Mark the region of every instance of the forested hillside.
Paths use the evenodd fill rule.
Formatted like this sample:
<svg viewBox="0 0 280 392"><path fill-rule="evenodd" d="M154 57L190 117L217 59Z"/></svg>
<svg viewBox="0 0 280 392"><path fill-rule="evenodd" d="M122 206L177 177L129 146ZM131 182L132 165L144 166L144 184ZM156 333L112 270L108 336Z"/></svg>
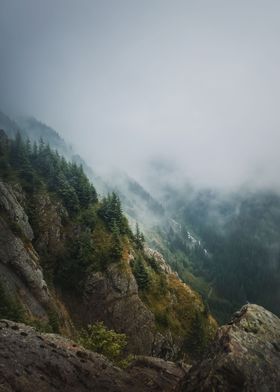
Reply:
<svg viewBox="0 0 280 392"><path fill-rule="evenodd" d="M179 236L171 232L167 233L167 237L180 262L177 268L189 283L193 282L195 287L203 293L212 310L221 321L225 321L231 312L245 302L258 303L268 308L277 314L280 314L279 302L280 296L279 286L280 274L280 250L279 246L280 226L280 197L276 191L251 191L245 190L225 195L209 191L192 192L183 194L175 190L169 194L168 201L169 211L173 211L173 218L180 223ZM194 232L199 241L190 249L187 238L187 231Z"/></svg>
<svg viewBox="0 0 280 392"><path fill-rule="evenodd" d="M23 154L30 154L29 161L25 157L21 163L18 157L11 158L16 170L22 173L21 181L26 191L30 191L42 181L50 192L57 193L72 216L76 219L101 220L101 202L93 203L94 208L87 206L89 198L96 199L96 193L102 194L108 202L107 193L114 194L119 199L115 204L119 204L121 199L123 211L134 228L137 222L146 236L147 243L153 248L163 253L171 266L186 283L190 285L202 295L209 308L220 322L225 322L233 311L238 308L245 302L257 302L279 314L279 265L280 255L278 241L280 231L279 216L280 197L276 192L242 190L224 195L212 190L196 191L191 184L172 187L162 182L160 175L162 171L160 164L155 168L151 168L151 177L155 179L150 192L122 171L116 170L102 178L96 170L92 170L63 140L56 131L34 119L26 118L17 123L0 113L0 123L9 130L9 135L15 137L17 132L33 141L28 143ZM97 191L93 190L87 181L81 178L83 170L94 181ZM117 250L118 236L111 222L111 228ZM5 170L5 163L3 163L3 175L9 176L9 170ZM71 240L68 248L75 252L73 248L75 243ZM65 157L60 157L52 149L57 149ZM41 160L44 155L45 163Z"/></svg>
<svg viewBox="0 0 280 392"><path fill-rule="evenodd" d="M153 355L169 358L178 358L187 355L195 357L201 355L216 330L216 323L199 295L177 278L160 254L146 247L144 237L138 226L132 231L124 214L119 197L113 192L98 200L95 189L84 173L82 166L67 161L42 140L37 144L17 133L14 139L9 139L2 130L0 136L0 218L2 237L0 241L1 297L0 317L28 323L42 329L62 333L72 337L79 335L79 329L96 323L98 333L102 331L101 321L108 328L124 333L127 353Z"/></svg>

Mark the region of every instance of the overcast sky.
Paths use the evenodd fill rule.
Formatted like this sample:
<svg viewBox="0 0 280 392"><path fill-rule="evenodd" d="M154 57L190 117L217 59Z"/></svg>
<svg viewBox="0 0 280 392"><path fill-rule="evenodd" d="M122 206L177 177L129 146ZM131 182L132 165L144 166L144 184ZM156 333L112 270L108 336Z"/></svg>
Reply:
<svg viewBox="0 0 280 392"><path fill-rule="evenodd" d="M149 167L149 161L165 159L178 169L181 174L202 184L226 187L249 181L265 185L280 186L280 22L280 0L261 0L85 0L0 0L0 48L1 62L0 89L1 93L0 104L4 110L33 115L56 129L69 141L94 165L111 164L121 167L138 178L143 178Z"/></svg>

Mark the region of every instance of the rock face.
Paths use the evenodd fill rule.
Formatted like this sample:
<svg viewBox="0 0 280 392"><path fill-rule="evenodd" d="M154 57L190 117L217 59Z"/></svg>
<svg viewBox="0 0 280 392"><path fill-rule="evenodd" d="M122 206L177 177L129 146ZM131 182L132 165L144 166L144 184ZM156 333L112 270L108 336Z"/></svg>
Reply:
<svg viewBox="0 0 280 392"><path fill-rule="evenodd" d="M145 250L145 254L149 257L151 257L155 259L161 271L167 274L174 274L174 272L171 268L166 262L162 254L157 251L156 251L153 249L146 247ZM176 275L177 277L177 273L175 273Z"/></svg>
<svg viewBox="0 0 280 392"><path fill-rule="evenodd" d="M26 322L33 321L47 325L52 320L57 333L58 318L60 331L71 336L73 319L78 327L102 321L110 328L127 335L128 344L126 348L128 353L139 355L162 357L167 360L173 360L179 356L185 331L191 328L191 324L183 326L179 331L171 331L168 326L164 329L159 326L157 311L151 304L157 304L159 300L156 296L167 281L175 283L165 288L168 293L160 305L162 314L169 307L170 319L177 318L179 305L189 303L189 308L179 309L185 319L197 307L199 312L203 312L203 303L186 287L181 290L184 295L178 294L178 287L182 284L160 254L150 249L146 249L146 258L152 258L157 265L156 272L146 262L146 268L159 286L151 289L149 301L143 297L143 292L139 291L132 267L135 253L130 244L125 251L121 261L109 265L105 271L89 272L82 292L79 296L54 285L47 286L46 280L51 283L52 267L58 265L69 256L67 249L72 240L77 239L82 229L80 223L72 221L61 201L45 190L40 190L32 195L32 204L28 201L27 196L20 186L0 181L0 284L7 296L20 304L27 316ZM30 214L29 218L26 209Z"/></svg>
<svg viewBox="0 0 280 392"><path fill-rule="evenodd" d="M134 277L129 268L126 269L124 264L112 264L105 273L100 272L90 275L86 285L84 299L84 310L85 318L87 323L93 323L99 320L103 320L109 327L124 333L128 336L128 351L140 355L159 355L161 350L161 346L165 344L163 336L156 332L155 319L153 314L142 302L138 294L138 287Z"/></svg>
<svg viewBox="0 0 280 392"><path fill-rule="evenodd" d="M62 217L67 217L68 215L66 209L62 206L61 202L51 200L48 194L46 193L37 195L36 199L37 229L37 237L35 242L35 246L39 253L41 251L46 253L47 252L53 254L59 251L62 246L65 239L65 233L63 232Z"/></svg>
<svg viewBox="0 0 280 392"><path fill-rule="evenodd" d="M184 392L216 391L231 392L238 392L242 391L251 392L275 392L280 391L280 320L270 312L259 306L255 305L245 305L240 312L235 314L231 322L227 325L221 327L218 331L214 345L213 345L207 358L197 365L192 367L186 378L183 388ZM177 391L181 391L180 387Z"/></svg>
<svg viewBox="0 0 280 392"><path fill-rule="evenodd" d="M262 307L255 305L246 305L235 315L230 323L220 328L207 357L199 363L192 366L175 364L158 358L146 357L137 357L131 365L125 370L114 367L112 363L101 355L85 350L70 340L54 334L41 334L31 327L5 320L0 320L0 392L12 392L16 391L25 392L33 391L35 385L37 390L44 392L64 391L75 392L94 391L103 392L169 392L173 391L182 392L219 392L278 392L280 388L280 320Z"/></svg>
<svg viewBox="0 0 280 392"><path fill-rule="evenodd" d="M145 358L140 359L130 366L126 372L115 367L101 355L85 350L69 340L53 334L40 334L30 327L1 319L0 324L0 392L30 392L36 390L43 392L55 392L59 391L76 392L96 391L101 392L147 392L151 391L158 392L171 392L186 373L183 368L174 364L160 360Z"/></svg>
<svg viewBox="0 0 280 392"><path fill-rule="evenodd" d="M0 181L0 276L0 283L8 295L19 302L30 319L36 318L44 323L49 322L49 312L56 312L59 316L63 325L67 322L61 309L61 305L57 299L51 293L44 278L39 256L33 246L32 242L34 235L27 216L22 206L24 203L24 194L19 186L12 186Z"/></svg>
<svg viewBox="0 0 280 392"><path fill-rule="evenodd" d="M68 302L70 309L70 313L74 315L78 324L82 319L84 324L90 324L103 320L107 327L111 328L120 333L126 333L128 340L127 351L134 354L160 357L166 360L174 360L179 358L181 354L185 335L192 329L192 312L203 314L204 304L198 295L180 280L168 265L160 253L147 248L145 252L146 256L153 259L157 272L153 274L153 279L158 282L158 286L150 286L144 293L139 290L132 268L134 257L131 252L122 262L109 265L106 271L89 274L86 283L82 303L75 303L75 299L71 298ZM159 323L159 312L163 316L169 312L169 316L176 325L176 330L169 326L168 320L163 328ZM216 323L214 319L205 316L204 322L209 330L216 330ZM75 309L80 311L75 315Z"/></svg>
<svg viewBox="0 0 280 392"><path fill-rule="evenodd" d="M21 189L16 189L16 187L13 188L12 186L1 181L0 182L0 209L6 213L12 222L18 225L23 235L31 242L34 236L33 231L28 221L28 218L24 210L18 200L18 198L21 194Z"/></svg>
<svg viewBox="0 0 280 392"><path fill-rule="evenodd" d="M0 206L1 210L0 221L0 262L1 282L5 287L6 291L16 298L20 292L20 297L25 299L24 304L28 312L35 315L40 318L47 317L46 310L50 303L51 299L39 262L39 257L32 245L33 232L28 220L28 218L17 198L16 193L11 186L6 185L0 181Z"/></svg>

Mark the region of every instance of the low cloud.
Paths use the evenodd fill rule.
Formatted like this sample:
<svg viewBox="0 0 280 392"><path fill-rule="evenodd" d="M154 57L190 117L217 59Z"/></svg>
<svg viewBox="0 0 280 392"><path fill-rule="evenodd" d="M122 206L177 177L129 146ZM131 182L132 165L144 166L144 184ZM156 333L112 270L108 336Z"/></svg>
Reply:
<svg viewBox="0 0 280 392"><path fill-rule="evenodd" d="M167 181L181 181L182 177L200 186L211 186L228 189L247 184L253 187L271 187L279 189L280 145L280 78L279 21L280 3L276 1L188 1L142 0L72 1L2 0L1 4L0 27L1 72L0 79L1 96L0 105L6 111L33 115L55 128L85 156L92 166L113 166L125 169L129 174L146 183L150 181L155 167L154 162L171 163L172 172L160 173Z"/></svg>

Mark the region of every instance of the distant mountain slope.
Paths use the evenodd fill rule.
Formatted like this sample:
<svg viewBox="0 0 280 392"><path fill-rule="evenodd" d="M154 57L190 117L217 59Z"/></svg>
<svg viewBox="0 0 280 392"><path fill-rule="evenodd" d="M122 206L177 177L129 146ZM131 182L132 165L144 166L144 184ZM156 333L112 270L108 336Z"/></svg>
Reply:
<svg viewBox="0 0 280 392"><path fill-rule="evenodd" d="M259 303L279 315L280 310L280 195L275 191L269 190L257 191L241 190L235 193L225 194L209 190L195 191L187 193L172 189L165 200L167 210L181 226L191 228L200 239L209 254L197 253L197 257L192 257L190 270L197 276L204 278L212 288L207 298L211 306L212 311L223 321L233 309L238 307L245 302ZM228 303L213 303L213 298L217 293L220 298L226 299Z"/></svg>
<svg viewBox="0 0 280 392"><path fill-rule="evenodd" d="M16 122L16 121L12 119L8 116L2 112L0 110L0 129L5 130L5 131L9 137L15 137L17 132L22 132L26 137L26 135L24 132Z"/></svg>
<svg viewBox="0 0 280 392"><path fill-rule="evenodd" d="M50 127L42 123L36 119L31 117L21 117L16 120L19 127L29 138L32 142L36 141L37 143L41 139L50 144L51 147L56 150L61 154L71 158L74 154L70 146L66 144L66 143L57 132Z"/></svg>

